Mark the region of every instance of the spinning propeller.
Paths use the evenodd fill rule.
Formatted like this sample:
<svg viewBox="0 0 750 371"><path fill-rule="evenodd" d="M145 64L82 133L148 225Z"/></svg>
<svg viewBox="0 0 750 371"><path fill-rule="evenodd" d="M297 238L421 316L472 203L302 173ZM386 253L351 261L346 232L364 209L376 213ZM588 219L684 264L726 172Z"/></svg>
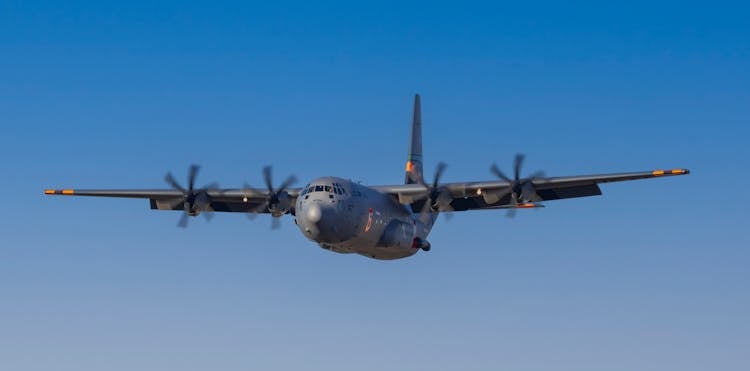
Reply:
<svg viewBox="0 0 750 371"><path fill-rule="evenodd" d="M500 199L510 192L510 204L514 207L508 210L507 216L511 218L515 216L516 208L522 207L530 202L539 202L544 201L536 192L533 182L536 179L544 177L544 173L539 171L526 178L520 178L520 172L525 156L519 153L514 157L514 169L513 167L514 178L510 179L494 164L490 167L491 172L499 178L511 184L510 188L495 195Z"/></svg>
<svg viewBox="0 0 750 371"><path fill-rule="evenodd" d="M445 187L439 185L439 181L447 166L444 162L440 162L437 166L433 181L431 185L422 183L426 190L425 201L420 212L420 219L422 222L426 222L428 213L432 211L451 211L453 210L450 204L453 198ZM448 218L452 214L445 214Z"/></svg>
<svg viewBox="0 0 750 371"><path fill-rule="evenodd" d="M213 217L211 205L211 200L207 192L210 189L214 189L218 188L218 183L212 183L202 188L198 189L194 188L195 181L199 169L198 165L194 164L190 166L188 176L188 188L186 189L177 182L171 173L167 173L164 180L174 189L180 191L183 195L170 202L172 208L182 203L185 211L178 222L178 226L182 228L187 227L188 221L188 216L196 216L202 212L208 221Z"/></svg>
<svg viewBox="0 0 750 371"><path fill-rule="evenodd" d="M265 201L252 210L248 215L252 220L259 213L267 209L272 215L272 222L271 229L278 229L280 226L280 217L288 211L291 207L291 198L286 190L290 186L297 181L295 176L291 175L287 177L284 181L278 188L274 188L272 182L272 169L269 165L263 168L263 176L267 191L267 193L260 190L254 189L247 185L245 187L248 191L259 193L265 193L266 197Z"/></svg>

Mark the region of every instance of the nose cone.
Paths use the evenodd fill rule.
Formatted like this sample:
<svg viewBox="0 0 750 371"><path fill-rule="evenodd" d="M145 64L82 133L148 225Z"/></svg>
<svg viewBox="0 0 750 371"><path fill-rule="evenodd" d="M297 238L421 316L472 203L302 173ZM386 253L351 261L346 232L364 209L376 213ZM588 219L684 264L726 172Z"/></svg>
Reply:
<svg viewBox="0 0 750 371"><path fill-rule="evenodd" d="M311 223L316 224L320 221L322 216L322 212L320 207L317 203L313 203L315 204L310 205L307 210L305 214L306 220Z"/></svg>
<svg viewBox="0 0 750 371"><path fill-rule="evenodd" d="M338 232L339 229L336 220L336 214L334 209L326 205L320 205L320 203L314 202L305 207L304 211L298 215L299 220L298 224L300 228L307 237L317 242L339 242L341 239Z"/></svg>

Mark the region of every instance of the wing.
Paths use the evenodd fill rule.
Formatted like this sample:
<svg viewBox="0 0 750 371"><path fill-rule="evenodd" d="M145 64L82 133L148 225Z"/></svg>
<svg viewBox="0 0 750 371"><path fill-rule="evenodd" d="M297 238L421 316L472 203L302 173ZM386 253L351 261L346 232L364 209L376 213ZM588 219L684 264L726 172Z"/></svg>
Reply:
<svg viewBox="0 0 750 371"><path fill-rule="evenodd" d="M688 169L674 169L624 173L588 175L560 177L538 178L531 180L534 196L532 202L548 201L561 199L594 196L602 194L599 184L604 183L656 178L690 174ZM450 206L446 211L460 211L482 209L494 209L540 207L535 203L513 204L511 198L511 183L504 181L481 181L475 182L446 183L441 185L452 198ZM414 210L420 210L426 196L426 189L424 185L416 184L394 185L372 187L379 191L391 195L403 204L411 204Z"/></svg>
<svg viewBox="0 0 750 371"><path fill-rule="evenodd" d="M173 189L108 190L86 189L48 189L43 192L47 195L82 196L149 199L151 209L164 210L184 210L184 195L181 191ZM265 205L268 192L251 189L208 189L206 192L211 210L219 212L249 212L270 213ZM301 189L290 188L286 190L290 197L292 206Z"/></svg>

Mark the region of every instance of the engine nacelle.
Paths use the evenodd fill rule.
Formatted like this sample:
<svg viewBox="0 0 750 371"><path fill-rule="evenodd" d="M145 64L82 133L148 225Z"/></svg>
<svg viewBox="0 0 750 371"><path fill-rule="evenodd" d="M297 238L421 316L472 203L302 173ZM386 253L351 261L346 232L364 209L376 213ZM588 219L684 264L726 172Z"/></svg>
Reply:
<svg viewBox="0 0 750 371"><path fill-rule="evenodd" d="M199 215L203 211L211 211L210 205L211 201L206 191L199 191L192 196L188 196L184 203L185 212L190 216L195 216Z"/></svg>
<svg viewBox="0 0 750 371"><path fill-rule="evenodd" d="M278 194L277 199L273 200L274 202L269 204L269 210L274 217L278 217L289 212L292 207L292 199L286 191L283 191Z"/></svg>

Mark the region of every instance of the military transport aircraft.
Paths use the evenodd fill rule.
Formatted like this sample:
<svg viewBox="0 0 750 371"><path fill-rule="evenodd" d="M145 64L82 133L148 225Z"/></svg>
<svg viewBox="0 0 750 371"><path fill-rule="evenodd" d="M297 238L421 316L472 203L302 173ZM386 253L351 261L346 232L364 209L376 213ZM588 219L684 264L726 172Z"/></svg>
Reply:
<svg viewBox="0 0 750 371"><path fill-rule="evenodd" d="M199 188L194 187L199 167L194 165L189 168L187 188L181 186L169 172L165 179L172 189L109 190L47 189L44 193L48 195L65 195L140 198L149 199L151 209L184 211L178 226L185 227L189 216L205 215L209 219L213 212L243 212L253 216L259 213L271 213L274 229L279 227L279 217L291 213L297 226L305 236L325 249L340 253L356 253L370 258L386 260L408 257L420 250L429 251L431 245L426 239L440 212L453 212L482 209L508 209L508 216L513 216L516 209L544 207L540 202L561 199L601 195L600 183L623 181L689 174L687 169L660 170L610 174L557 177L546 177L540 172L521 178L521 169L524 156L520 154L515 156L512 177L507 176L494 164L489 170L499 179L493 180L450 183L441 183L440 179L447 165L439 162L431 183L425 183L423 175L420 95L415 95L410 147L406 164L405 184L378 186L365 186L344 178L332 177L321 177L300 188L289 188L297 180L291 175L278 187L273 186L270 166L262 169L266 189L251 188L223 189L214 184Z"/></svg>

